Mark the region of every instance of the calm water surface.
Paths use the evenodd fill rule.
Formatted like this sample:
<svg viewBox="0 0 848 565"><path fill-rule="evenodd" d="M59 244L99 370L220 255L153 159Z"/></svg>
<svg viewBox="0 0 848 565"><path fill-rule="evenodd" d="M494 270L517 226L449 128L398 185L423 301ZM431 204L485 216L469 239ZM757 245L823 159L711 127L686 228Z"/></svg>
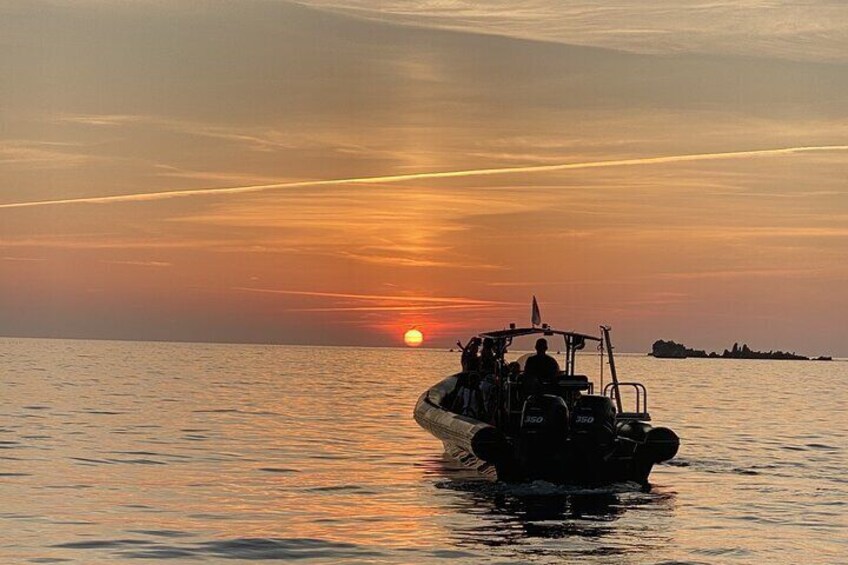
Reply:
<svg viewBox="0 0 848 565"><path fill-rule="evenodd" d="M0 563L108 563L179 560L229 563L280 560L357 563L416 563L452 560L470 563L848 563L847 363L704 360L656 360L642 356L619 356L619 374L648 384L654 421L676 429L683 441L678 459L654 469L650 493L628 483L589 491L541 483L506 485L482 481L443 458L441 444L416 426L410 413L420 391L458 367L457 355L439 351L1 339L2 381L0 404ZM597 358L588 355L581 360L591 376L597 373Z"/></svg>

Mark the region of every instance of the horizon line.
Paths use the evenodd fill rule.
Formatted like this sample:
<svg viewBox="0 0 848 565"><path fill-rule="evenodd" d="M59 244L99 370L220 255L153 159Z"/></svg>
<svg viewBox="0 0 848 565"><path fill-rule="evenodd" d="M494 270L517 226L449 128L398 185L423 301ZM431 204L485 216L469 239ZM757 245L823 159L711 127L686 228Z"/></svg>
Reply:
<svg viewBox="0 0 848 565"><path fill-rule="evenodd" d="M167 344L205 345L247 346L319 347L381 349L391 348L409 350L447 351L452 348L458 353L454 343L443 346L432 346L424 345L413 347L407 346L402 343L381 345L362 345L335 343L287 343L279 341L244 341L236 339L214 341L188 338L184 339L128 338L104 337L81 337L67 336L63 337L51 336L17 335L0 334L0 340L39 340L72 341L115 342ZM616 354L652 357L649 353L638 351L617 351ZM848 357L832 355L832 361L843 362L848 362ZM597 353L585 352L580 354L595 356ZM763 359L737 359L742 360L760 361ZM814 356L810 356L810 360L814 360Z"/></svg>

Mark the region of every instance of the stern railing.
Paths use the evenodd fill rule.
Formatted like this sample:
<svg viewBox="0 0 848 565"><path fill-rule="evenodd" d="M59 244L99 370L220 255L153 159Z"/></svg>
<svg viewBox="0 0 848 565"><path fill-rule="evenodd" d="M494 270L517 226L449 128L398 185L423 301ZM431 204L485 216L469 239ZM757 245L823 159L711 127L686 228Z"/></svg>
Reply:
<svg viewBox="0 0 848 565"><path fill-rule="evenodd" d="M636 382L623 382L619 381L618 383L608 383L603 390L603 394L613 400L617 398L622 387L632 388L635 393L635 411L631 412L619 411L616 417L621 420L641 420L650 421L650 415L648 409L648 400L647 389L642 383Z"/></svg>

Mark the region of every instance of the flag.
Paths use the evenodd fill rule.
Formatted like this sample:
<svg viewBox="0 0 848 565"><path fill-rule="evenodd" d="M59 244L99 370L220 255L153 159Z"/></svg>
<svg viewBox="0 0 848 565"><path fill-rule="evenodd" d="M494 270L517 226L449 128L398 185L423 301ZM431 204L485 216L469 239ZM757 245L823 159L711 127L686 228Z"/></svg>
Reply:
<svg viewBox="0 0 848 565"><path fill-rule="evenodd" d="M541 325L541 316L540 311L535 295L533 296L532 305L531 322L533 326Z"/></svg>

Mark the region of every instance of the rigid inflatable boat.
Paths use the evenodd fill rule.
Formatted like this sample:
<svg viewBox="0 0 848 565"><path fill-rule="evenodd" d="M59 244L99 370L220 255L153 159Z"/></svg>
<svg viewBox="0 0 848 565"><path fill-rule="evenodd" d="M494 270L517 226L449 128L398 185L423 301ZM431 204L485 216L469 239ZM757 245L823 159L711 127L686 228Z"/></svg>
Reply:
<svg viewBox="0 0 848 565"><path fill-rule="evenodd" d="M438 382L421 395L414 409L414 417L418 424L443 442L447 453L466 465L503 481L545 480L556 483L593 484L633 481L646 485L653 465L674 458L679 446L679 437L668 428L652 426L647 404L647 389L639 382L618 382L608 327L601 326L601 336L596 336L554 329L544 323L518 329L513 323L506 329L479 334L462 347L462 371ZM530 374L527 356L510 363L504 358L515 337L521 336L539 336L546 345L548 338L564 341L564 365L546 379L539 379ZM604 363L601 359L600 390L596 393L593 380L575 372L576 353L588 343L595 342L602 357L606 353L611 381L603 385ZM621 391L633 404L634 411L624 411ZM478 358L476 349L483 343L484 353Z"/></svg>

